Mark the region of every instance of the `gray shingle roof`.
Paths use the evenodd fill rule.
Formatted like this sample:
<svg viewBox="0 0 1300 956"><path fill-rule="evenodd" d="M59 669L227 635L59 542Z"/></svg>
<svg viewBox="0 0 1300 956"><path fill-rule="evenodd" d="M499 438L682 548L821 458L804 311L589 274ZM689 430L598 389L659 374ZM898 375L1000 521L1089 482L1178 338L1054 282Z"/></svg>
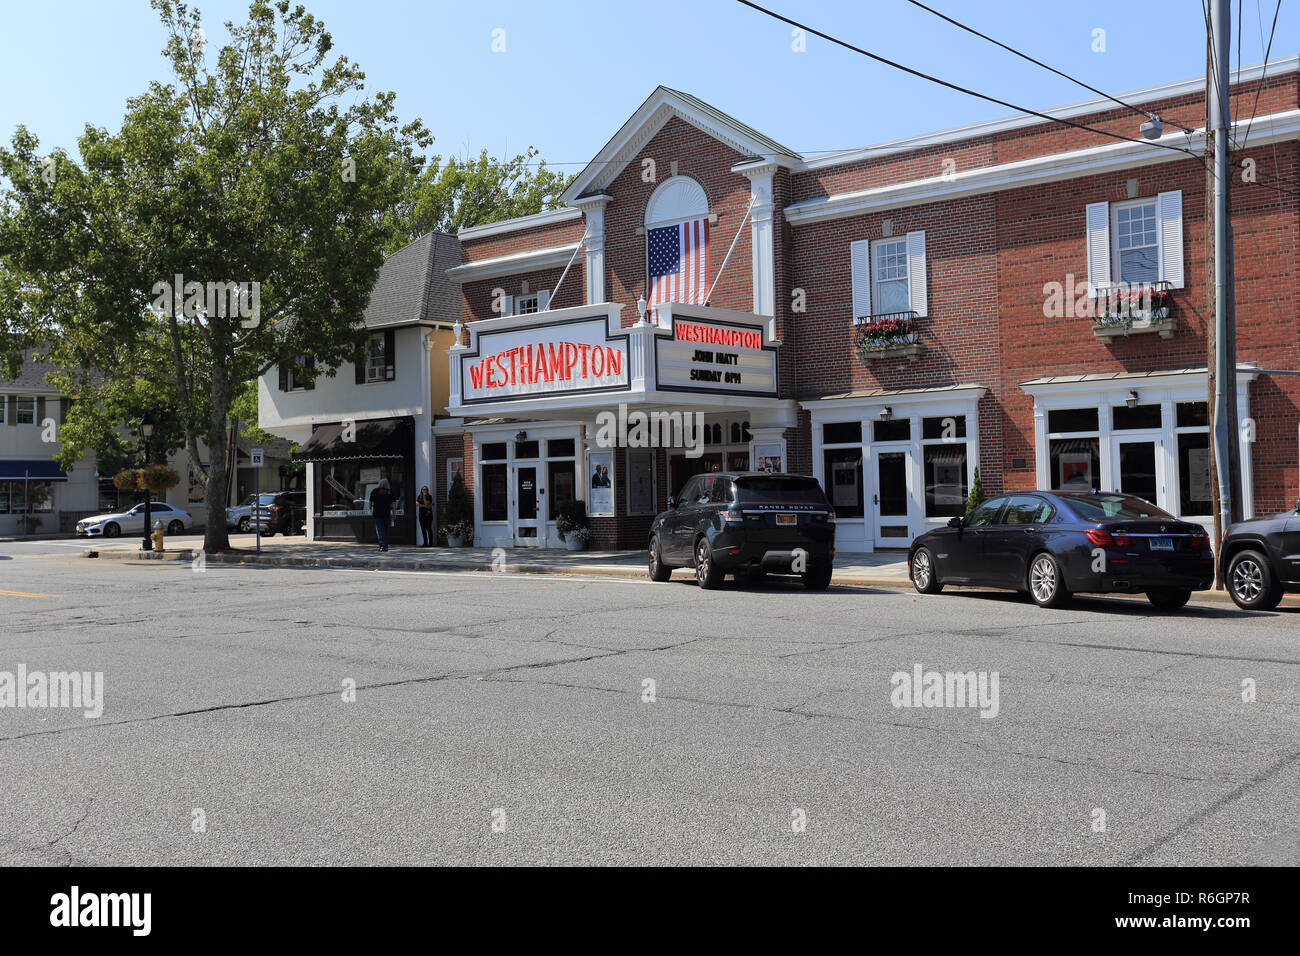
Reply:
<svg viewBox="0 0 1300 956"><path fill-rule="evenodd" d="M420 322L452 325L461 311L461 292L459 286L446 276L446 270L462 262L459 241L454 235L434 231L425 234L387 257L380 271L364 314L366 327L383 328Z"/></svg>
<svg viewBox="0 0 1300 956"><path fill-rule="evenodd" d="M9 389L50 393L56 393L58 390L46 380L46 374L55 370L55 366L51 363L37 360L33 357L44 352L40 349L31 348L22 350L23 364L16 379L0 378L0 392Z"/></svg>

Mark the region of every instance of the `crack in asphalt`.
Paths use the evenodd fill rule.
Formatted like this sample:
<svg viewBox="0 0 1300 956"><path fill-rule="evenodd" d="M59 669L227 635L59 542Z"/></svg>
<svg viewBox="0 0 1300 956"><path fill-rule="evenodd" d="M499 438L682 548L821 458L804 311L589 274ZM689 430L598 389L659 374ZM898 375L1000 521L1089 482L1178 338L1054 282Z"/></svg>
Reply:
<svg viewBox="0 0 1300 956"><path fill-rule="evenodd" d="M27 852L40 852L53 849L73 835L87 818L96 799L93 794L81 816L73 824L70 830L58 836L53 840L43 844L36 844L32 846L23 848ZM73 854L65 846L57 848L68 856L63 865L71 866L73 862Z"/></svg>

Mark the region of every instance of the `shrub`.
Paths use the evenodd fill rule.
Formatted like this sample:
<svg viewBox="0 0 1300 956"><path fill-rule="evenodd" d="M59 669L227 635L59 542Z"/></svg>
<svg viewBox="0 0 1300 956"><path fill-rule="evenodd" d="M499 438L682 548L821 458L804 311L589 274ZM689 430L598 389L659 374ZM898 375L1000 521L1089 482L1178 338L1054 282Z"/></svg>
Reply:
<svg viewBox="0 0 1300 956"><path fill-rule="evenodd" d="M973 482L966 502L965 511L967 517L984 501L986 496L982 484L978 466L974 472Z"/></svg>
<svg viewBox="0 0 1300 956"><path fill-rule="evenodd" d="M587 515L584 500L576 499L560 503L557 507L556 527L562 541L571 534L578 540L587 540L590 534Z"/></svg>
<svg viewBox="0 0 1300 956"><path fill-rule="evenodd" d="M440 523L440 531L444 536L470 539L473 535L473 507L462 474L458 472L454 477L448 492L447 502Z"/></svg>

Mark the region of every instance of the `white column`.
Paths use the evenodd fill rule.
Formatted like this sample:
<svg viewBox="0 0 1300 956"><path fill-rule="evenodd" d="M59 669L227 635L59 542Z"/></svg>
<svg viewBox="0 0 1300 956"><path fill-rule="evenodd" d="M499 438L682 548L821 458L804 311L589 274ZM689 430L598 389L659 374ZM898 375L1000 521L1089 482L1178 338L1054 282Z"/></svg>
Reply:
<svg viewBox="0 0 1300 956"><path fill-rule="evenodd" d="M583 211L586 223L585 258L585 287L586 297L585 304L597 304L605 301L605 269L604 262L605 230L604 213L606 206L612 197L604 194L578 198L571 204Z"/></svg>
<svg viewBox="0 0 1300 956"><path fill-rule="evenodd" d="M737 170L749 179L751 186L751 220L753 310L757 315L776 315L775 295L774 224L774 206L773 183L777 164L772 162L749 164Z"/></svg>

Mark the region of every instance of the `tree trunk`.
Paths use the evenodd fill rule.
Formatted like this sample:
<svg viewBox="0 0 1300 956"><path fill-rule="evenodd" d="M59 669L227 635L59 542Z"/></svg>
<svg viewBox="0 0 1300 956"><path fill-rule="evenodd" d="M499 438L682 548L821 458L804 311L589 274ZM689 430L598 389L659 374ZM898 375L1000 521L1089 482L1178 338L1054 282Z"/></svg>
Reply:
<svg viewBox="0 0 1300 956"><path fill-rule="evenodd" d="M225 364L219 360L214 362L211 389L211 414L205 439L208 446L209 466L205 497L208 515L204 538L204 552L228 551L230 546L225 516L228 496L229 472L227 466L230 439L227 424L231 398L231 388Z"/></svg>

